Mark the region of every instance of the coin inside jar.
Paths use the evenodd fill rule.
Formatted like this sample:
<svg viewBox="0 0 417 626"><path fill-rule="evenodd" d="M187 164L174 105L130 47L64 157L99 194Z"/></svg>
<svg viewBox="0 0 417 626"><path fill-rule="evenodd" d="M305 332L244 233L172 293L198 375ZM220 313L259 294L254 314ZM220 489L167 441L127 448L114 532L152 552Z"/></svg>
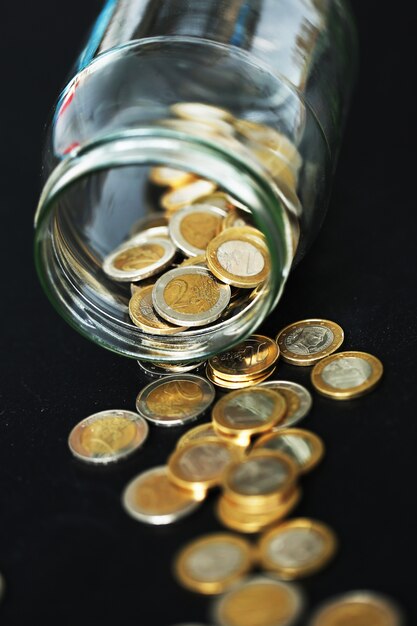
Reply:
<svg viewBox="0 0 417 626"><path fill-rule="evenodd" d="M213 119L227 120L233 117L228 110L209 104L198 102L179 102L170 107L172 113L180 118L192 120L204 120L202 121Z"/></svg>
<svg viewBox="0 0 417 626"><path fill-rule="evenodd" d="M142 522L154 525L170 524L193 512L197 508L198 503L191 493L180 489L169 480L166 466L159 466L141 473L128 484L123 493L122 499L123 505L128 514Z"/></svg>
<svg viewBox="0 0 417 626"><path fill-rule="evenodd" d="M363 591L349 593L326 602L318 609L309 623L310 626L404 626L403 616L399 610L393 602L383 596L373 592Z"/></svg>
<svg viewBox="0 0 417 626"><path fill-rule="evenodd" d="M180 187L193 181L195 177L192 173L168 167L164 166L158 166L151 169L149 176L149 180L156 185L167 186L174 188Z"/></svg>
<svg viewBox="0 0 417 626"><path fill-rule="evenodd" d="M265 281L269 276L271 264L269 252L262 234L254 229L244 228L229 228L210 241L206 249L207 264L211 272L221 281L234 286L244 288L252 288Z"/></svg>
<svg viewBox="0 0 417 626"><path fill-rule="evenodd" d="M299 384L291 381L275 380L271 380L266 382L261 383L260 386L277 391L286 398L287 408L284 418L273 430L278 430L289 427L297 423L305 417L310 411L312 404L312 397L310 393L306 388Z"/></svg>
<svg viewBox="0 0 417 626"><path fill-rule="evenodd" d="M181 209L172 216L169 226L169 230L171 238L177 247L188 256L195 257L204 254L208 244L219 232L226 212L219 208L204 204L194 204Z"/></svg>
<svg viewBox="0 0 417 626"><path fill-rule="evenodd" d="M168 192L163 195L161 199L161 203L162 207L169 211L174 211L179 209L196 201L200 198L214 192L217 186L215 183L207 180L200 179Z"/></svg>
<svg viewBox="0 0 417 626"><path fill-rule="evenodd" d="M375 357L367 353L356 351L349 351L332 355L324 359L315 365L312 371L311 377L312 383L316 390L323 395L339 400L345 400L358 397L370 391L376 386L383 374L383 367L381 361Z"/></svg>
<svg viewBox="0 0 417 626"><path fill-rule="evenodd" d="M253 335L242 342L226 351L214 356L209 359L209 364L216 376L227 380L236 381L249 379L261 374L270 367L275 364L279 356L279 349L275 341L263 335Z"/></svg>
<svg viewBox="0 0 417 626"><path fill-rule="evenodd" d="M176 374L152 382L139 392L136 401L136 409L141 416L158 425L165 426L172 426L184 424L195 419L207 409L214 400L215 392L210 382L200 376L192 374Z"/></svg>
<svg viewBox="0 0 417 626"><path fill-rule="evenodd" d="M343 344L344 334L343 329L337 324L328 320L316 319L308 319L291 324L287 326L279 332L276 339L280 349L282 359L294 365L307 366L313 364L336 351Z"/></svg>
<svg viewBox="0 0 417 626"><path fill-rule="evenodd" d="M290 428L288 429L283 429L273 433L269 433L263 436L255 442L253 449L267 449L277 451L287 455L296 463L298 468L301 473L305 473L317 465L321 459L324 453L324 446L322 441L318 436L311 432L303 429Z"/></svg>
<svg viewBox="0 0 417 626"><path fill-rule="evenodd" d="M184 586L190 590L205 594L217 594L223 592L241 578L249 571L253 564L251 546L247 541L238 536L227 533L218 533L198 538L191 542L180 552L175 561L174 568L178 581Z"/></svg>
<svg viewBox="0 0 417 626"><path fill-rule="evenodd" d="M237 453L233 446L223 441L205 440L205 441L190 443L176 450L170 457L168 461L168 468L170 479L178 486L192 491L197 499L203 499L208 489L219 483L228 465L238 457Z"/></svg>
<svg viewBox="0 0 417 626"><path fill-rule="evenodd" d="M175 334L186 329L188 327L174 325L165 320L158 315L153 307L152 296L154 285L149 285L134 292L129 302L129 315L134 324L149 334L162 335L166 335Z"/></svg>
<svg viewBox="0 0 417 626"><path fill-rule="evenodd" d="M251 436L269 430L281 420L285 414L286 406L284 398L274 391L259 387L252 387L231 392L219 399L213 408L212 418L215 429L221 434L232 435L238 438L242 445L248 445Z"/></svg>
<svg viewBox="0 0 417 626"><path fill-rule="evenodd" d="M108 276L114 280L122 282L132 282L144 279L157 273L166 268L171 262L176 252L175 247L169 239L156 237L148 240L139 240L128 242L117 249L105 258L103 264L103 270Z"/></svg>
<svg viewBox="0 0 417 626"><path fill-rule="evenodd" d="M74 456L83 461L96 464L104 464L117 461L130 455L144 443L148 435L148 425L144 419L131 411L119 410L108 410L93 414L80 422L74 427L69 436L68 441L69 448Z"/></svg>
<svg viewBox="0 0 417 626"><path fill-rule="evenodd" d="M258 543L261 565L264 569L276 572L282 579L294 579L309 575L323 568L335 554L337 543L336 538L332 530L323 523L304 518L299 518L284 522L263 534Z"/></svg>
<svg viewBox="0 0 417 626"><path fill-rule="evenodd" d="M295 585L264 577L257 576L250 579L228 592L215 603L213 612L216 623L222 626L292 626L302 613L304 603L303 598L299 590Z"/></svg>
<svg viewBox="0 0 417 626"><path fill-rule="evenodd" d="M191 266L177 268L169 271L159 278L155 285L153 292L153 304L158 314L172 323L191 327L209 324L219 318L228 305L231 296L230 287L220 283L212 276L208 270L198 266Z"/></svg>

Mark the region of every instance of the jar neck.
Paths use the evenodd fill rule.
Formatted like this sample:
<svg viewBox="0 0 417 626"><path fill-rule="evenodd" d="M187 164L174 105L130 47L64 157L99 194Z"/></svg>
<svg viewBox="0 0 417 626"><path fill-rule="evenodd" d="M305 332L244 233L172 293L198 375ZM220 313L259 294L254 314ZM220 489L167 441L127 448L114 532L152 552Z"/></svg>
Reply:
<svg viewBox="0 0 417 626"><path fill-rule="evenodd" d="M68 264L62 245L57 240L55 219L57 212L65 213L65 204L62 200L73 186L99 171L124 167L162 164L192 172L215 182L225 191L250 208L256 225L265 235L270 251L272 269L268 285L259 298L255 298L251 307L250 315L238 316L223 335L217 326L215 333L211 328L203 331L204 340L199 340L192 349L192 358L200 360L233 344L256 329L278 300L288 275L293 255L292 231L289 220L276 192L274 181L268 179L262 170L241 155L232 153L214 143L179 132L152 126L145 126L106 137L77 149L69 155L54 169L46 183L40 199L35 219L36 232L35 245L37 271L45 290L53 304L76 329L89 338L114 351L135 358L155 360L185 360L190 358L190 335L183 342L180 335L159 341L157 357L155 353L155 337L151 338L132 336L132 326L119 320L111 313L116 301L95 278L90 277L75 264ZM107 303L107 312L103 312L96 298L98 292Z"/></svg>

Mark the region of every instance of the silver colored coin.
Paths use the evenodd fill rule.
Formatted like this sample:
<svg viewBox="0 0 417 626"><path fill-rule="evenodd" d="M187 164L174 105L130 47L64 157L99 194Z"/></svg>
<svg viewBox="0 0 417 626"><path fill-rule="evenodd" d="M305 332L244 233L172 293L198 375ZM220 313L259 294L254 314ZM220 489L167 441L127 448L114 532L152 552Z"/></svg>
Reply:
<svg viewBox="0 0 417 626"><path fill-rule="evenodd" d="M373 373L372 367L366 360L359 357L348 356L338 359L325 366L321 373L321 377L325 383L336 389L345 389L362 385Z"/></svg>
<svg viewBox="0 0 417 626"><path fill-rule="evenodd" d="M190 553L184 561L184 565L189 575L196 580L203 582L220 581L229 577L238 572L247 557L245 552L238 544L219 538L216 543L212 542L196 547Z"/></svg>
<svg viewBox="0 0 417 626"><path fill-rule="evenodd" d="M333 598L325 602L316 610L307 626L320 626L325 617L337 611L337 615L341 615L342 619L341 623L349 624L349 626L361 626L366 623L366 626L372 626L378 618L378 626L406 626L403 612L392 599L381 594L365 590L360 590L347 593ZM338 619L334 624L340 623Z"/></svg>
<svg viewBox="0 0 417 626"><path fill-rule="evenodd" d="M193 482L205 481L221 475L223 471L233 459L233 454L231 450L223 445L212 441L202 441L191 446L182 453L178 462L178 466L183 477Z"/></svg>
<svg viewBox="0 0 417 626"><path fill-rule="evenodd" d="M271 380L259 384L258 386L268 388L279 392L283 392L284 397L288 398L285 393L287 391L296 395L298 399L298 406L292 411L289 401L286 402L289 409L283 421L279 425L274 427L274 431L289 427L301 421L309 412L312 406L312 397L310 393L306 388L299 384L291 381L275 380Z"/></svg>
<svg viewBox="0 0 417 626"><path fill-rule="evenodd" d="M299 467L303 467L307 465L311 459L313 451L309 440L301 435L290 433L282 435L276 430L276 436L269 439L262 444L263 445L256 446L256 449L265 449L280 452L290 457Z"/></svg>
<svg viewBox="0 0 417 626"><path fill-rule="evenodd" d="M335 337L333 332L330 327L308 325L298 328L285 337L284 345L287 350L297 355L309 355L318 353L328 348L333 342Z"/></svg>
<svg viewBox="0 0 417 626"><path fill-rule="evenodd" d="M169 226L169 233L174 244L187 255L192 257L204 254L209 240L217 235L223 219L228 213L220 208L204 204L194 204L185 207L175 213L171 218Z"/></svg>
<svg viewBox="0 0 417 626"><path fill-rule="evenodd" d="M311 564L316 562L325 552L326 548L326 544L321 534L313 528L290 528L271 538L266 547L266 552L270 560L279 567L288 568L292 568L307 567Z"/></svg>
<svg viewBox="0 0 417 626"><path fill-rule="evenodd" d="M206 379L193 374L178 374L168 376L152 382L139 392L136 401L136 408L139 414L149 421L158 425L167 427L185 424L196 419L213 403L215 392L213 385Z"/></svg>
<svg viewBox="0 0 417 626"><path fill-rule="evenodd" d="M174 374L186 373L190 371L196 370L204 365L204 362L185 364L169 364L169 366L161 366L156 363L145 361L136 360L140 367L147 375L155 377L159 377L168 376Z"/></svg>
<svg viewBox="0 0 417 626"><path fill-rule="evenodd" d="M219 318L230 302L231 292L230 286L217 281L209 271L199 266L190 266L173 269L167 272L156 281L152 296L155 309L160 316L175 324L189 327L206 325ZM166 290L169 285L175 292L175 296L168 304ZM195 276L203 277L199 285L197 281L191 282Z"/></svg>
<svg viewBox="0 0 417 626"><path fill-rule="evenodd" d="M93 414L79 422L72 430L68 439L68 446L75 457L85 462L95 464L104 464L116 462L130 455L143 445L147 438L149 430L147 422L140 416L133 412L125 410L107 410Z"/></svg>
<svg viewBox="0 0 417 626"><path fill-rule="evenodd" d="M264 576L251 576L215 601L212 606L212 619L220 626L234 626L238 623L233 619L235 612L229 620L229 612L228 607L236 606L238 609L243 602L246 612L253 611L254 619L253 623L257 626L292 626L297 623L304 609L304 598L298 586L291 583L287 583ZM272 617L273 613L264 616L262 609L258 613L256 604L257 600L253 592L254 587L259 589L265 587L262 594L259 594L259 600L265 602L268 597L278 608L276 616ZM285 609L280 616L279 606L274 602L275 594L280 598L285 597ZM233 598L238 598L234 606ZM245 603L245 597L246 591L248 597ZM250 623L246 618L244 623ZM276 617L276 621L270 621Z"/></svg>
<svg viewBox="0 0 417 626"><path fill-rule="evenodd" d="M249 458L235 467L234 471L229 477L230 484L235 491L244 495L264 495L280 489L285 483L288 477L288 467L278 458L263 456L265 457L255 457Z"/></svg>
<svg viewBox="0 0 417 626"><path fill-rule="evenodd" d="M248 241L230 240L223 243L219 246L216 253L217 259L222 268L232 275L245 277L254 276L260 273L264 269L265 263L264 257L255 245Z"/></svg>
<svg viewBox="0 0 417 626"><path fill-rule="evenodd" d="M145 239L141 234L120 246L103 260L103 270L108 276L114 280L122 282L132 282L144 279L157 273L168 267L175 255L176 249L172 242L168 239L164 238L156 238ZM130 260L123 261L123 257L130 253Z"/></svg>
<svg viewBox="0 0 417 626"><path fill-rule="evenodd" d="M153 525L164 525L173 523L195 511L199 504L191 495L175 486L168 478L166 466L158 466L140 474L127 485L122 496L122 503L127 513L137 520Z"/></svg>

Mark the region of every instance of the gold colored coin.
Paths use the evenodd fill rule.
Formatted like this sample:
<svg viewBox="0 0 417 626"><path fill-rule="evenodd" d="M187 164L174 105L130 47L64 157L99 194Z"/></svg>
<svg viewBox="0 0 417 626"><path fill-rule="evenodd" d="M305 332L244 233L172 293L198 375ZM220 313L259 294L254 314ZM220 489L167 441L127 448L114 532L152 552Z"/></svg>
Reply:
<svg viewBox="0 0 417 626"><path fill-rule="evenodd" d="M188 120L202 121L213 120L228 120L232 119L232 115L228 110L209 104L197 102L181 102L175 104L170 107L172 113L178 117Z"/></svg>
<svg viewBox="0 0 417 626"><path fill-rule="evenodd" d="M214 384L219 387L226 389L232 390L236 390L255 386L263 382L269 378L274 372L276 368L273 366L267 370L266 370L260 375L249 380L238 380L234 381L221 378L216 375L210 365L206 365L206 375L209 380Z"/></svg>
<svg viewBox="0 0 417 626"><path fill-rule="evenodd" d="M283 157L281 153L266 147L259 147L254 150L254 154L261 163L276 180L285 184L289 188L295 192L297 187L297 182L298 178L296 172L289 162Z"/></svg>
<svg viewBox="0 0 417 626"><path fill-rule="evenodd" d="M296 464L301 473L306 473L315 467L324 455L324 445L322 441L318 436L311 432L306 430L294 428L288 428L264 435L255 442L253 449L265 449L274 450L288 455Z"/></svg>
<svg viewBox="0 0 417 626"><path fill-rule="evenodd" d="M244 341L225 352L221 353L210 358L208 362L214 373L217 377L234 382L241 380L247 380L262 374L266 370L275 364L279 356L279 349L277 343L268 337L260 335L252 335Z"/></svg>
<svg viewBox="0 0 417 626"><path fill-rule="evenodd" d="M389 600L383 596L370 592L361 591L357 592L353 592L327 602L316 612L308 626L403 626L404 624L401 613L395 605Z"/></svg>
<svg viewBox="0 0 417 626"><path fill-rule="evenodd" d="M238 536L227 533L217 533L201 537L191 542L179 552L174 564L174 571L179 582L185 587L193 591L204 594L217 594L222 593L242 578L251 568L253 563L251 546L247 541Z"/></svg>
<svg viewBox="0 0 417 626"><path fill-rule="evenodd" d="M172 324L168 322L159 316L154 309L152 302L152 297L153 285L150 285L134 292L129 302L129 315L134 324L149 334L160 335L169 335L178 333L187 329L187 327L183 327Z"/></svg>
<svg viewBox="0 0 417 626"><path fill-rule="evenodd" d="M333 399L342 400L346 400L358 397L372 390L377 384L381 378L383 373L383 366L380 360L368 353L356 351L349 351L335 354L324 359L315 365L312 371L311 376L312 384L319 393Z"/></svg>
<svg viewBox="0 0 417 626"><path fill-rule="evenodd" d="M261 567L266 570L274 571L283 579L290 580L307 576L322 569L331 559L335 554L337 542L334 532L325 524L306 518L298 518L285 522L263 534L258 543Z"/></svg>
<svg viewBox="0 0 417 626"><path fill-rule="evenodd" d="M248 227L253 227L253 223L249 212L241 210L235 208L230 210L224 219L222 225L223 229L234 228L239 227L237 228Z"/></svg>
<svg viewBox="0 0 417 626"><path fill-rule="evenodd" d="M193 498L192 494L175 486L168 478L166 466L159 466L143 472L131 481L124 490L122 500L124 507L128 514L142 522L155 525L170 524L191 513L197 508L198 502Z"/></svg>
<svg viewBox="0 0 417 626"><path fill-rule="evenodd" d="M144 268L160 260L164 253L163 247L157 244L150 242L135 246L127 250L120 253L113 262L115 268L122 271L130 271Z"/></svg>
<svg viewBox="0 0 417 626"><path fill-rule="evenodd" d="M212 308L219 298L220 288L217 282L212 280L209 276L197 274L185 274L180 285L178 279L170 282L165 288L164 293L165 300L168 306L172 308L180 308L188 314L204 313ZM180 298L181 289L190 294L197 293L197 298L192 298L186 303L184 297ZM180 299L181 303L177 306Z"/></svg>
<svg viewBox="0 0 417 626"><path fill-rule="evenodd" d="M242 389L230 392L217 401L212 410L212 420L216 430L227 435L232 435L244 446L248 445L252 436L269 430L283 419L286 409L285 399L278 392L260 387L254 387L247 389Z"/></svg>
<svg viewBox="0 0 417 626"><path fill-rule="evenodd" d="M176 450L170 457L168 461L168 470L169 476L173 483L179 487L193 492L195 498L200 500L205 498L208 489L219 484L226 469L229 464L239 457L235 448L227 442L221 441L207 440L202 442L191 443Z"/></svg>
<svg viewBox="0 0 417 626"><path fill-rule="evenodd" d="M219 626L291 626L301 614L303 607L303 599L297 587L291 584L264 577L255 577L243 583L220 598L215 607L214 612L215 619Z"/></svg>
<svg viewBox="0 0 417 626"><path fill-rule="evenodd" d="M209 242L206 251L207 264L211 272L221 281L234 286L244 288L250 288L255 287L266 280L269 276L271 264L269 252L262 233L253 229L247 228L228 228ZM251 231L259 234L255 235Z"/></svg>
<svg viewBox="0 0 417 626"><path fill-rule="evenodd" d="M217 441L219 437L214 428L212 422L209 422L195 427L189 430L178 440L176 448L181 448L188 444L203 441L209 440L213 440Z"/></svg>
<svg viewBox="0 0 417 626"><path fill-rule="evenodd" d="M192 182L197 178L192 173L164 166L158 166L151 169L149 176L150 181L157 185L164 186L168 186L172 188L180 187Z"/></svg>
<svg viewBox="0 0 417 626"><path fill-rule="evenodd" d="M328 320L318 319L308 319L291 324L287 326L278 333L276 340L279 346L282 359L287 362L295 365L304 366L312 365L336 351L343 344L344 334L343 329L337 324Z"/></svg>
<svg viewBox="0 0 417 626"><path fill-rule="evenodd" d="M246 120L235 120L234 125L238 132L249 139L281 154L292 166L297 171L302 163L302 158L295 145L284 135L278 131L268 126Z"/></svg>
<svg viewBox="0 0 417 626"><path fill-rule="evenodd" d="M195 266L200 266L204 268L208 267L207 266L205 253L204 255L200 255L193 257L186 258L179 266L180 267Z"/></svg>
<svg viewBox="0 0 417 626"><path fill-rule="evenodd" d="M169 211L175 211L187 205L191 204L200 198L214 192L216 188L216 184L207 180L200 179L163 194L161 198L161 204L163 208Z"/></svg>
<svg viewBox="0 0 417 626"><path fill-rule="evenodd" d="M123 282L134 282L147 278L164 269L170 264L175 255L176 250L172 242L165 237L153 237L148 240L143 239L143 234L139 234L118 248L104 259L103 266L103 270L111 279Z"/></svg>
<svg viewBox="0 0 417 626"><path fill-rule="evenodd" d="M83 420L74 427L69 436L68 443L70 450L78 459L95 464L104 464L117 461L130 455L144 443L148 435L148 427L145 421L135 413L122 410L109 410L94 414Z"/></svg>
<svg viewBox="0 0 417 626"><path fill-rule="evenodd" d="M249 209L239 201L228 194L224 192L217 191L204 197L200 198L200 202L223 209L223 210L228 211L234 210L237 207L244 211L250 215Z"/></svg>
<svg viewBox="0 0 417 626"><path fill-rule="evenodd" d="M184 207L175 213L170 220L169 230L171 238L177 247L185 254L191 256L197 256L205 253L208 243L219 233L225 215L225 211L219 208L199 203Z"/></svg>

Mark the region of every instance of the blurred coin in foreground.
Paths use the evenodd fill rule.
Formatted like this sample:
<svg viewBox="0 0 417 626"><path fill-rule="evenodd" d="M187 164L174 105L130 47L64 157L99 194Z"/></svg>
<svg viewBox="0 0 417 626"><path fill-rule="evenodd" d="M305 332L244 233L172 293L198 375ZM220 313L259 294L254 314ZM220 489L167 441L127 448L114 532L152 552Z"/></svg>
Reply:
<svg viewBox="0 0 417 626"><path fill-rule="evenodd" d="M321 459L324 453L324 445L322 441L318 436L311 432L306 430L293 428L288 428L265 434L255 442L253 449L266 449L278 451L290 457L296 464L301 473L306 473L315 467Z"/></svg>
<svg viewBox="0 0 417 626"><path fill-rule="evenodd" d="M330 600L325 603L318 609L313 617L309 622L309 626L403 626L404 622L400 611L391 600L381 595L368 591L356 591Z"/></svg>
<svg viewBox="0 0 417 626"><path fill-rule="evenodd" d="M312 403L312 397L310 393L306 388L299 384L291 381L275 380L271 380L260 384L260 386L277 391L286 398L287 406L286 414L283 419L274 429L276 430L289 427L295 424L305 417L311 409Z"/></svg>
<svg viewBox="0 0 417 626"><path fill-rule="evenodd" d="M95 464L104 464L117 461L130 455L144 443L148 435L148 426L145 420L134 412L122 410L108 410L91 415L80 422L74 427L69 436L68 441L69 448L74 456L83 461Z"/></svg>
<svg viewBox="0 0 417 626"><path fill-rule="evenodd" d="M128 514L140 521L154 525L163 525L172 523L194 511L199 504L190 493L180 489L169 480L166 466L159 466L144 472L140 474L129 483L125 489L122 498L123 505Z"/></svg>

